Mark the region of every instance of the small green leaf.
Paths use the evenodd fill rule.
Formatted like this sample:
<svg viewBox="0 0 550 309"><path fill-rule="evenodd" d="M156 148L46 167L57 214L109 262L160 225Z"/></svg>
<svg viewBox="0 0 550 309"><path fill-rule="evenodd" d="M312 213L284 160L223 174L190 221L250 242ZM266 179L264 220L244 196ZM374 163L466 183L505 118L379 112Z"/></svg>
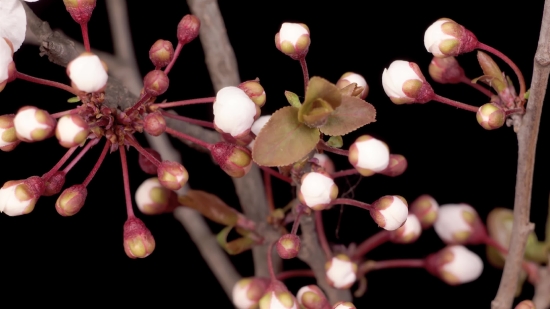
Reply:
<svg viewBox="0 0 550 309"><path fill-rule="evenodd" d="M80 98L77 96L78 97L73 97L68 99L67 102L70 103L75 103L80 102Z"/></svg>
<svg viewBox="0 0 550 309"><path fill-rule="evenodd" d="M527 100L529 99L530 91L530 89L529 89L525 92L524 97L524 99Z"/></svg>
<svg viewBox="0 0 550 309"><path fill-rule="evenodd" d="M347 134L365 125L375 121L376 117L376 111L373 106L360 98L348 96L342 96L342 101L340 106L329 116L325 125L319 128L322 133L331 136L339 136Z"/></svg>
<svg viewBox="0 0 550 309"><path fill-rule="evenodd" d="M337 86L320 77L314 77L310 79L306 92L304 101L299 110L298 119L301 122L308 122L308 116L313 117L315 123L309 123L307 124L313 127L318 123L324 123L324 119L319 115L324 115L325 119L328 114L338 107L341 104L342 96Z"/></svg>
<svg viewBox="0 0 550 309"><path fill-rule="evenodd" d="M483 71L484 75L492 77L492 86L498 94L505 90L507 84L499 67L489 55L481 51L478 51L477 56L480 65Z"/></svg>
<svg viewBox="0 0 550 309"><path fill-rule="evenodd" d="M228 226L217 234L216 238L218 243L227 253L231 255L235 255L243 252L252 248L256 244L252 239L245 237L238 238L227 243L227 238L229 234L233 227L234 226Z"/></svg>
<svg viewBox="0 0 550 309"><path fill-rule="evenodd" d="M315 148L320 138L319 130L315 128L310 128L303 123L298 121L298 109L291 106L287 106L280 109L274 113L257 136L254 145L252 153L252 158L258 165L265 166L285 166L296 162L306 156L309 152Z"/></svg>
<svg viewBox="0 0 550 309"><path fill-rule="evenodd" d="M495 89L504 89L507 85L501 80L488 75L482 75L482 76L475 78L470 82L475 83L479 81L484 83Z"/></svg>
<svg viewBox="0 0 550 309"><path fill-rule="evenodd" d="M231 226L237 224L240 212L229 206L218 197L216 195L203 191L190 189L185 194L178 197L178 200L182 206L191 208L196 210L209 219L220 224Z"/></svg>
<svg viewBox="0 0 550 309"><path fill-rule="evenodd" d="M298 95L297 95L294 93L289 91L285 91L285 96L290 105L297 108L300 108L302 105L299 99Z"/></svg>
<svg viewBox="0 0 550 309"><path fill-rule="evenodd" d="M342 136L331 136L327 142L327 146L328 145L335 148L341 148L343 145L343 140Z"/></svg>

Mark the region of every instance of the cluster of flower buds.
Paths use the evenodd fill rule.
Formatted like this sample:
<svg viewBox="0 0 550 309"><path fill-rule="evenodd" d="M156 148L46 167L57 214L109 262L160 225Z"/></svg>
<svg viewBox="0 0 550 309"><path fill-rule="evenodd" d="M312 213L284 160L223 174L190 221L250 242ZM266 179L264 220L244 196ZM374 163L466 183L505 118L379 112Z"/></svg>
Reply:
<svg viewBox="0 0 550 309"><path fill-rule="evenodd" d="M283 23L279 31L275 36L275 44L278 49L285 54L289 56L293 59L298 60L305 58L309 49L310 43L310 33L309 29L305 24L299 23Z"/></svg>
<svg viewBox="0 0 550 309"><path fill-rule="evenodd" d="M302 176L300 189L298 193L298 197L301 203L315 210L322 210L330 207L331 203L338 195L338 188L333 179L326 172L321 171L317 172L311 172L307 173Z"/></svg>
<svg viewBox="0 0 550 309"><path fill-rule="evenodd" d="M390 165L390 154L388 146L383 142L368 135L363 135L356 139L349 149L349 161L362 176L370 176L378 172L384 171Z"/></svg>

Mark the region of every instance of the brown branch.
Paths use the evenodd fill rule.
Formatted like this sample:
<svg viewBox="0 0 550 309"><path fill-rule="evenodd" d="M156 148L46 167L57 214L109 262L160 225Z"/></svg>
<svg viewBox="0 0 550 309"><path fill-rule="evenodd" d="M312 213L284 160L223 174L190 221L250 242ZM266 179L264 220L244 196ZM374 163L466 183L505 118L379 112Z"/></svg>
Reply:
<svg viewBox="0 0 550 309"><path fill-rule="evenodd" d="M491 305L493 309L507 309L512 308L515 293L523 259L527 238L534 226L529 220L530 214L531 196L536 146L543 103L545 96L550 70L550 0L545 0L544 9L537 51L535 55L534 64L530 94L525 114L522 119L517 135L518 141L518 159L514 207L514 221L509 251L497 294Z"/></svg>

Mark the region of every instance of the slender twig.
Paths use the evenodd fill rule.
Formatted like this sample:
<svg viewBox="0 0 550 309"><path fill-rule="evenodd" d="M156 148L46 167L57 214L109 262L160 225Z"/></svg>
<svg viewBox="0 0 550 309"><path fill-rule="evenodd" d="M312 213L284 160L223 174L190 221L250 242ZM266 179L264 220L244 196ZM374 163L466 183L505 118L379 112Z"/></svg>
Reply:
<svg viewBox="0 0 550 309"><path fill-rule="evenodd" d="M67 85L57 82L35 77L16 71L15 73L15 77L19 79L31 82L38 84L49 86L61 89L71 93L75 95L79 95L79 92L73 88Z"/></svg>
<svg viewBox="0 0 550 309"><path fill-rule="evenodd" d="M41 177L46 181L62 167L79 146L74 146L68 150L53 168Z"/></svg>
<svg viewBox="0 0 550 309"><path fill-rule="evenodd" d="M460 102L450 99L440 96L436 94L433 99L433 100L461 109L469 111L476 112L478 111L479 107L477 107Z"/></svg>

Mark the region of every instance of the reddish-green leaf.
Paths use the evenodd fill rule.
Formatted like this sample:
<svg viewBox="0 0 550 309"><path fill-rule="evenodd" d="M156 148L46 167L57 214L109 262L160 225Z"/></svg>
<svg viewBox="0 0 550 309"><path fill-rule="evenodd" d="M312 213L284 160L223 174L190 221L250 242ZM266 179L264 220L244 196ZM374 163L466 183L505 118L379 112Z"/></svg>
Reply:
<svg viewBox="0 0 550 309"><path fill-rule="evenodd" d="M375 121L376 115L376 111L373 106L360 98L348 96L342 96L342 101L340 106L329 116L325 125L319 128L322 133L330 136L345 135L365 125Z"/></svg>
<svg viewBox="0 0 550 309"><path fill-rule="evenodd" d="M178 199L182 206L185 206L199 211L202 215L215 222L224 225L235 225L241 215L238 211L230 207L217 196L207 192L199 190L188 190L185 195L179 196Z"/></svg>

